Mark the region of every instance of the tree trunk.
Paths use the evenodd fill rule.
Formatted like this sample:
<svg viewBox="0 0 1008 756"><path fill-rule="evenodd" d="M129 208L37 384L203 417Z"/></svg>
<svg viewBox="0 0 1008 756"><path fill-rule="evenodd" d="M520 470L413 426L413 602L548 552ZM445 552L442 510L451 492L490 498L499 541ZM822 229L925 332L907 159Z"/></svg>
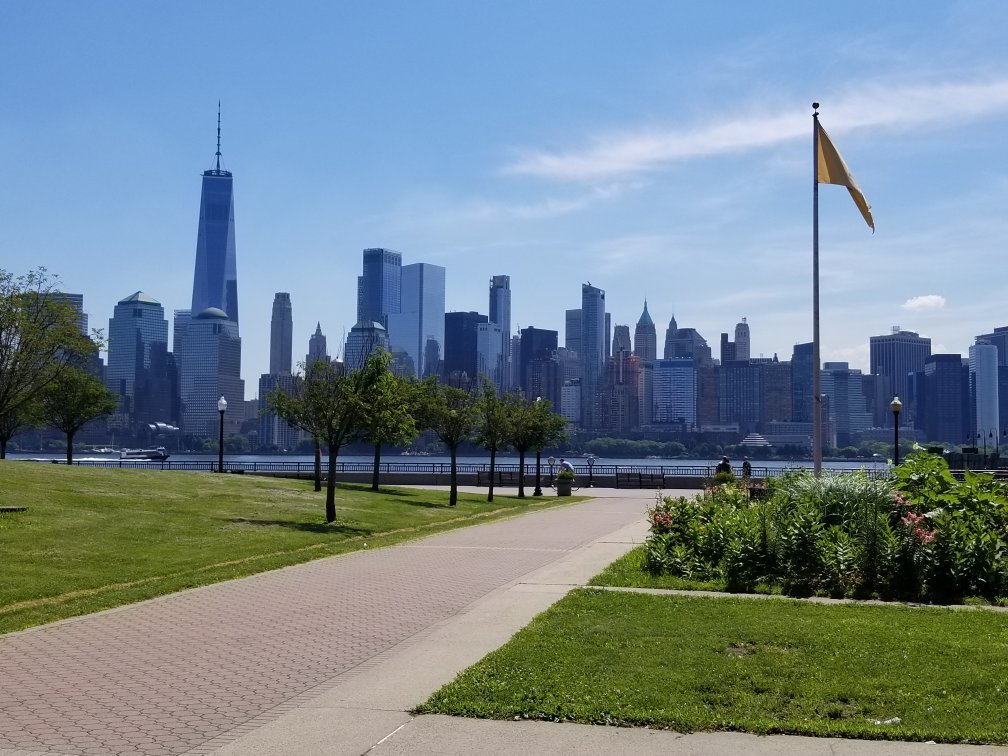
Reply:
<svg viewBox="0 0 1008 756"><path fill-rule="evenodd" d="M519 483L518 498L525 498L524 485L525 463L524 465L525 454L525 450L521 449L519 452Z"/></svg>
<svg viewBox="0 0 1008 756"><path fill-rule="evenodd" d="M7 442L7 438L0 438L0 459L6 459Z"/></svg>
<svg viewBox="0 0 1008 756"><path fill-rule="evenodd" d="M66 463L67 465L71 465L73 460L73 438L74 434L68 431L67 436Z"/></svg>
<svg viewBox="0 0 1008 756"><path fill-rule="evenodd" d="M374 443L374 456L373 467L372 484L371 489L376 492L379 491L379 474L381 450L381 443Z"/></svg>
<svg viewBox="0 0 1008 756"><path fill-rule="evenodd" d="M329 445L328 466L327 482L326 491L326 523L332 523L336 517L334 496L335 492L335 465L337 453L333 445Z"/></svg>
<svg viewBox="0 0 1008 756"><path fill-rule="evenodd" d="M494 487L495 461L496 449L490 449L490 476L487 502L493 502L494 498Z"/></svg>
<svg viewBox="0 0 1008 756"><path fill-rule="evenodd" d="M314 456L314 490L317 492L321 491L321 450L319 442L316 439L315 443Z"/></svg>
<svg viewBox="0 0 1008 756"><path fill-rule="evenodd" d="M450 483L450 489L449 506L457 506L457 446L452 446L450 450L451 454Z"/></svg>
<svg viewBox="0 0 1008 756"><path fill-rule="evenodd" d="M542 496L541 481L541 450L537 449L536 452L536 464L534 496Z"/></svg>

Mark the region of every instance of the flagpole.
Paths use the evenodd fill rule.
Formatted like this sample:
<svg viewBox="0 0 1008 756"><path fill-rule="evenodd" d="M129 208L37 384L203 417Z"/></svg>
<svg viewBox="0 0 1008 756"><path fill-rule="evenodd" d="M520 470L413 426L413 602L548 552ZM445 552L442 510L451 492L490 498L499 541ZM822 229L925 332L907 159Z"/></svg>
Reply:
<svg viewBox="0 0 1008 756"><path fill-rule="evenodd" d="M820 355L819 296L819 217L818 206L819 192L818 159L819 153L818 102L813 102L813 109L813 267L813 340L812 345L813 379L813 456L814 472L817 477L821 473L822 461L822 419Z"/></svg>

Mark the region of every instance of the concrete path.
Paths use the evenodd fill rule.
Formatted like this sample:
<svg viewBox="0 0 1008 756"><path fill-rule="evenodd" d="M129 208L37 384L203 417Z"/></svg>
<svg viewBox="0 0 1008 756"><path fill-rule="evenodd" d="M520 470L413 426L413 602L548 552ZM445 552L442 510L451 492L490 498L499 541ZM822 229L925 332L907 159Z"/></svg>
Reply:
<svg viewBox="0 0 1008 756"><path fill-rule="evenodd" d="M54 754L271 754L578 753L781 753L896 754L1007 753L999 749L707 733L686 736L670 732L543 723L470 720L436 716L413 717L407 712L455 675L504 642L533 617L643 539L646 529L643 513L654 492L599 490L594 501L444 534L392 548L335 557L0 637L0 756Z"/></svg>

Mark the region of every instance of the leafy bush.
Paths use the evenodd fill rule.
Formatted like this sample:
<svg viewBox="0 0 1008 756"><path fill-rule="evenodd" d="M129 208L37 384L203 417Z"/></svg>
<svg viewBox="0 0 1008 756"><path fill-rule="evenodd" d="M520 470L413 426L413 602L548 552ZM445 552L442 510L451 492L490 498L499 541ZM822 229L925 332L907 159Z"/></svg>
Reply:
<svg viewBox="0 0 1008 756"><path fill-rule="evenodd" d="M649 512L651 532L647 542L647 571L698 580L721 580L728 589L752 591L760 583L774 584L790 594L953 600L977 595L992 600L1008 599L1008 486L987 475L966 472L962 481L957 481L941 458L919 451L909 456L892 479L875 479L866 473L813 475L801 470L769 482L768 491L755 493L734 481L712 486L693 498L659 498Z"/></svg>

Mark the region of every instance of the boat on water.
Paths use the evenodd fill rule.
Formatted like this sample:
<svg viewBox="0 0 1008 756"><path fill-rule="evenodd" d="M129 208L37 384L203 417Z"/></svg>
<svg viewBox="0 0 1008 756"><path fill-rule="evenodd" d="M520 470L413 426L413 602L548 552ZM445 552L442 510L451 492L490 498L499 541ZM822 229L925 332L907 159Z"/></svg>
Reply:
<svg viewBox="0 0 1008 756"><path fill-rule="evenodd" d="M168 459L170 455L163 446L155 449L123 449L120 453L120 458L124 460L145 460L162 461Z"/></svg>

